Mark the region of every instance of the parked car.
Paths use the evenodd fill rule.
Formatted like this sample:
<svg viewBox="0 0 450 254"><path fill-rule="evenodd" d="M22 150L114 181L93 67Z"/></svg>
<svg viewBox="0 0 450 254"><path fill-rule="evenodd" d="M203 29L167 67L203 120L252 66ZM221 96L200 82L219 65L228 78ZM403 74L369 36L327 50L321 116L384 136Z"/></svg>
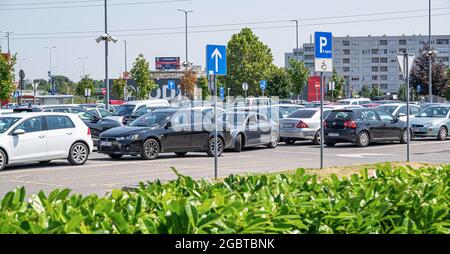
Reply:
<svg viewBox="0 0 450 254"><path fill-rule="evenodd" d="M305 108L306 107L302 105L290 104L277 104L271 106L274 107L278 108L279 112L279 118L282 119L286 118L287 117L297 110Z"/></svg>
<svg viewBox="0 0 450 254"><path fill-rule="evenodd" d="M91 129L92 133L92 138L94 142L94 145L97 145L99 136L103 131L116 127L121 126L121 124L114 120L109 119L105 118L99 118L94 114L88 111L77 106L59 105L61 106L38 106L30 108L24 108L14 109L14 111L23 112L51 112L66 113L70 113L78 115L83 122Z"/></svg>
<svg viewBox="0 0 450 254"><path fill-rule="evenodd" d="M112 159L119 159L125 155L129 155L136 156L140 155L142 159L149 160L156 159L160 153L174 153L179 156L183 156L190 152L205 152L210 156L215 156L214 125L209 109L193 109L170 109L158 110L142 116L128 125L111 129L101 134L98 148L98 152L109 155ZM231 145L231 135L225 123L218 123L218 126L222 126L218 133L217 155L221 155L223 151Z"/></svg>
<svg viewBox="0 0 450 254"><path fill-rule="evenodd" d="M385 111L370 109L354 109L350 110L334 110L330 112L324 123L325 144L330 147L335 146L336 143L353 143L360 147L365 147L374 142L399 141L402 143L407 143L407 130L406 123L398 119Z"/></svg>
<svg viewBox="0 0 450 254"><path fill-rule="evenodd" d="M359 105L370 104L373 102L369 99L365 98L355 98L351 99L345 99L337 101L338 104L347 105Z"/></svg>
<svg viewBox="0 0 450 254"><path fill-rule="evenodd" d="M259 113L248 111L250 112L241 112L231 112L227 113L227 118L228 122L231 126L232 143L231 148L236 152L241 152L245 147L260 146L264 145L270 148L274 148L277 146L279 138L279 128L277 123L269 118L265 115Z"/></svg>
<svg viewBox="0 0 450 254"><path fill-rule="evenodd" d="M162 109L167 109L170 107L146 107L132 113L129 115L124 117L122 121L123 126L124 125L128 125L129 124L138 118L155 110Z"/></svg>
<svg viewBox="0 0 450 254"><path fill-rule="evenodd" d="M391 103L393 104L386 104L376 107L376 109L385 111L398 118L402 121L406 121L407 119L407 108L406 104L402 103L395 103L397 104ZM411 119L415 117L420 111L420 107L416 105L410 105L410 117Z"/></svg>
<svg viewBox="0 0 450 254"><path fill-rule="evenodd" d="M80 118L73 114L55 113L31 113L27 114L13 114L0 116L0 171L4 169L7 165L18 163L26 163L33 162L48 163L52 160L61 159L68 159L69 163L73 165L82 165L87 161L90 154L93 150L93 142L91 138L91 131L83 122Z"/></svg>
<svg viewBox="0 0 450 254"><path fill-rule="evenodd" d="M435 137L439 140L442 141L446 140L449 135L450 125L450 105L446 104L428 107L424 109L417 114L415 118L411 120L411 124L413 131L413 137Z"/></svg>
<svg viewBox="0 0 450 254"><path fill-rule="evenodd" d="M84 108L88 111L92 113L98 117L101 118L107 118L113 116L113 114L109 111L103 108Z"/></svg>
<svg viewBox="0 0 450 254"><path fill-rule="evenodd" d="M280 136L281 140L288 144L293 144L297 141L304 140L311 140L315 144L320 144L320 128L321 124L320 117L320 109L314 108L309 108L307 109L301 109L296 111L286 118L280 120ZM331 109L324 109L324 120L331 111Z"/></svg>
<svg viewBox="0 0 450 254"><path fill-rule="evenodd" d="M247 98L240 98L235 100L234 105L236 107L245 107L264 106L270 106L276 103L275 101L270 98L264 97L257 97L259 98L253 97L249 97Z"/></svg>
<svg viewBox="0 0 450 254"><path fill-rule="evenodd" d="M118 121L116 122L122 123L124 117L129 115L143 108L150 107L170 107L170 103L166 100L160 99L154 99L156 100L152 100L132 101L128 102L119 106L115 112L114 112L112 117L108 118Z"/></svg>

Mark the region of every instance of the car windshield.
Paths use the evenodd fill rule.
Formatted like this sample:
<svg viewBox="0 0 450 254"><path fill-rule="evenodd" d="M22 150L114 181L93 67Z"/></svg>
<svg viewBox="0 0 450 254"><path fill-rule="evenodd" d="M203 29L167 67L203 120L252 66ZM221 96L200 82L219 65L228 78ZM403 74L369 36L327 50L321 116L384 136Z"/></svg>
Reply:
<svg viewBox="0 0 450 254"><path fill-rule="evenodd" d="M394 113L397 108L397 106L391 106L385 105L387 106L380 106L376 108L383 111L384 111L391 114L395 114Z"/></svg>
<svg viewBox="0 0 450 254"><path fill-rule="evenodd" d="M134 110L136 106L134 105L122 105L117 108L113 115L116 116L126 116L131 114Z"/></svg>
<svg viewBox="0 0 450 254"><path fill-rule="evenodd" d="M426 117L441 118L445 118L447 115L450 109L450 107L430 107L422 110L416 117Z"/></svg>
<svg viewBox="0 0 450 254"><path fill-rule="evenodd" d="M328 116L326 119L327 120L345 120L343 121L351 120L353 117L353 112L351 111L332 111Z"/></svg>
<svg viewBox="0 0 450 254"><path fill-rule="evenodd" d="M153 112L144 115L135 120L136 121L131 122L129 126L138 127L148 127L161 125L168 117L173 114L166 112Z"/></svg>
<svg viewBox="0 0 450 254"><path fill-rule="evenodd" d="M8 117L0 117L0 133L4 133L13 125L22 118Z"/></svg>
<svg viewBox="0 0 450 254"><path fill-rule="evenodd" d="M317 111L315 110L298 110L287 117L289 118L312 118Z"/></svg>
<svg viewBox="0 0 450 254"><path fill-rule="evenodd" d="M342 101L338 101L337 104L340 105L350 105L351 102L350 101L346 101L340 100Z"/></svg>
<svg viewBox="0 0 450 254"><path fill-rule="evenodd" d="M132 116L141 116L151 112L151 109L149 108L144 108L140 109L136 111L133 114L132 112Z"/></svg>

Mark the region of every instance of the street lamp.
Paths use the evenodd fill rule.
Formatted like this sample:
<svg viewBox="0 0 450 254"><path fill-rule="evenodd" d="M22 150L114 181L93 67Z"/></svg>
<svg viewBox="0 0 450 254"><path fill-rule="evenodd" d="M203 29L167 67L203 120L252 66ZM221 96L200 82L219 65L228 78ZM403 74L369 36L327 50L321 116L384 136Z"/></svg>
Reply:
<svg viewBox="0 0 450 254"><path fill-rule="evenodd" d="M291 21L296 23L296 55L295 53L296 57L296 60L299 61L299 54L298 56L299 50L299 20L291 20Z"/></svg>
<svg viewBox="0 0 450 254"><path fill-rule="evenodd" d="M436 50L432 50L431 45L430 43L430 49L428 50L422 51L421 54L424 55L428 56L429 60L429 74L428 72L429 78L429 102L432 103L433 103L432 90L432 60L433 56L436 56L439 52Z"/></svg>
<svg viewBox="0 0 450 254"><path fill-rule="evenodd" d="M431 37L431 0L429 0L429 36L428 40L429 48L430 52L428 53L429 59L429 99L430 103L433 103L432 92L432 57L431 52L432 48Z"/></svg>
<svg viewBox="0 0 450 254"><path fill-rule="evenodd" d="M105 29L105 33L97 38L95 42L99 43L102 41L106 42L105 43L105 82L106 90L105 103L107 110L109 107L109 93L108 64L108 42L111 41L115 43L118 41L116 38L108 34L107 17L107 0L104 0Z"/></svg>
<svg viewBox="0 0 450 254"><path fill-rule="evenodd" d="M52 63L52 49L53 49L57 48L54 46L50 46L52 47L44 47L45 49L49 49L49 71L48 75L49 74L50 81L51 85L53 91L54 88L53 80Z"/></svg>
<svg viewBox="0 0 450 254"><path fill-rule="evenodd" d="M87 58L89 57L78 57L78 59L82 61L82 77L86 76L85 75L85 60L89 59Z"/></svg>
<svg viewBox="0 0 450 254"><path fill-rule="evenodd" d="M185 15L185 41L186 61L185 66L186 64L186 71L187 71L189 66L188 55L188 13L193 13L193 11L192 10L188 10L178 9L179 12L183 12Z"/></svg>
<svg viewBox="0 0 450 254"><path fill-rule="evenodd" d="M28 59L22 58L21 59L17 59L18 63L19 61L19 67L21 71L22 69L22 62Z"/></svg>

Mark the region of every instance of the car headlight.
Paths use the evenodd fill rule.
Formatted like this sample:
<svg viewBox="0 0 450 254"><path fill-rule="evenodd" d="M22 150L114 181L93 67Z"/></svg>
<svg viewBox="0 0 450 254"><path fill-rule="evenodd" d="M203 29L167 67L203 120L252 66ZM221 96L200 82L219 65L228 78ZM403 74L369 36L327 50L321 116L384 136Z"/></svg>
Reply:
<svg viewBox="0 0 450 254"><path fill-rule="evenodd" d="M117 138L117 141L134 141L138 139L139 138L139 134L135 134L127 136Z"/></svg>
<svg viewBox="0 0 450 254"><path fill-rule="evenodd" d="M428 123L423 126L426 128L428 128L433 126L433 124L432 123Z"/></svg>

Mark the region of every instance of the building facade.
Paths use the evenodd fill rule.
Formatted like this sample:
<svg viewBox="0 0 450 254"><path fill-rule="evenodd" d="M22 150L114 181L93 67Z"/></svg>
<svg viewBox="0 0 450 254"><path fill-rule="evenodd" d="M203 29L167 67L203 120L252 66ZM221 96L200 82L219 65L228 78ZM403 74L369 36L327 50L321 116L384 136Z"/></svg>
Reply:
<svg viewBox="0 0 450 254"><path fill-rule="evenodd" d="M403 35L401 36L377 36L355 37L350 36L333 38L333 67L338 73L346 78L347 82L346 90L355 91L360 91L364 85L369 88L380 87L380 94L397 93L401 85L405 83L398 64L397 53L402 52L414 53L417 56L424 43L428 43L428 36L418 35L409 36ZM285 53L285 66L288 66L289 58L296 58L296 52L300 61L304 61L306 66L310 69L311 75L315 75L314 68L314 44L310 43L306 43L297 51L294 49L292 53ZM438 51L437 61L449 66L450 35L437 35L432 37L432 45L434 49Z"/></svg>

